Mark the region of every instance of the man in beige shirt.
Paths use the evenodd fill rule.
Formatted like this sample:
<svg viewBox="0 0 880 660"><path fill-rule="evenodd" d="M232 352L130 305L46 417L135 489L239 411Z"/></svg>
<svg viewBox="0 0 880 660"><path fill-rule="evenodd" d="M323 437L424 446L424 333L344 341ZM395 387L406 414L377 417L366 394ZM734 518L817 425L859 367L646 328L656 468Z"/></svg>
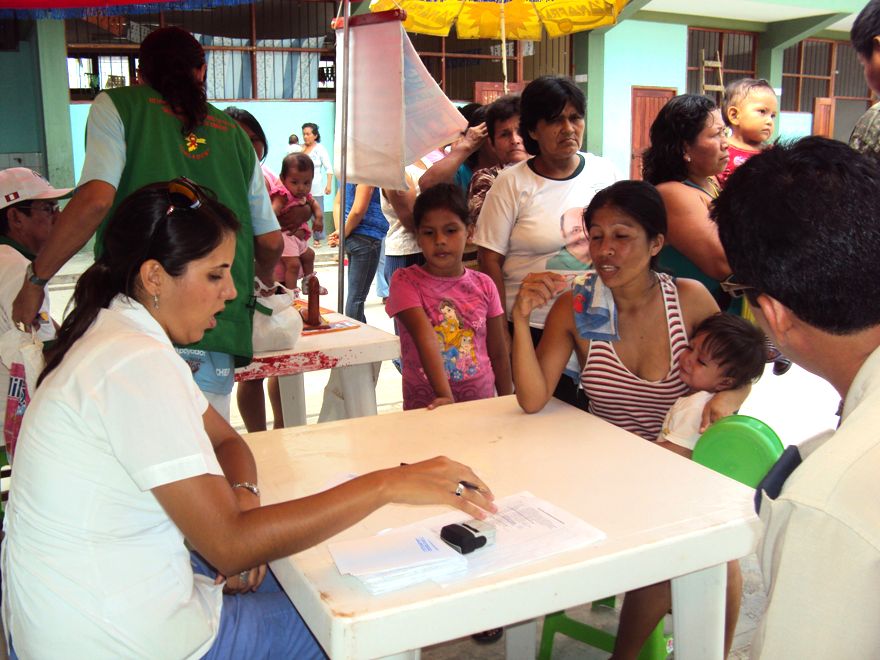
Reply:
<svg viewBox="0 0 880 660"><path fill-rule="evenodd" d="M823 442L812 443L799 466L785 480L775 500L765 491L760 513L766 529L760 555L769 602L751 650L753 659L880 658L880 391L880 195L880 172L871 158L857 154L843 143L812 136L790 145L776 146L746 162L729 181L712 212L733 274L726 284L728 292L747 296L762 327L781 350L806 369L828 380L844 399L840 427Z"/></svg>

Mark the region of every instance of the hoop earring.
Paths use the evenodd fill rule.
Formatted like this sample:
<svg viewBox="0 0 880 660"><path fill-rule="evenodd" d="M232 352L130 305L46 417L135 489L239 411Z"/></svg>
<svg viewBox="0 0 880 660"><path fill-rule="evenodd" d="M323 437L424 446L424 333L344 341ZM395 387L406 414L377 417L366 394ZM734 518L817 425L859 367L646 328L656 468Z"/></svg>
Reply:
<svg viewBox="0 0 880 660"><path fill-rule="evenodd" d="M159 298L158 294L154 294L153 297L153 306L155 310L159 310Z"/></svg>

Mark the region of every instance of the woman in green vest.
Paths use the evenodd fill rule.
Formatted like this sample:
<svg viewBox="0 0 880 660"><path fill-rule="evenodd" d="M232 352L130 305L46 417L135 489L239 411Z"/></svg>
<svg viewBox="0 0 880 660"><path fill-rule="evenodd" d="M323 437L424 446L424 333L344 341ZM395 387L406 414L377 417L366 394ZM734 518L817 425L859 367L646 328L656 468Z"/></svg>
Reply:
<svg viewBox="0 0 880 660"><path fill-rule="evenodd" d="M52 237L34 263L35 280L25 281L13 308L13 317L30 323L37 315L45 283L96 231L95 256L102 255L105 222L122 199L144 185L183 176L213 191L239 220L232 276L237 294L201 341L178 348L194 373L197 383L217 410L228 419L234 368L248 363L252 355L251 327L254 275L269 283L281 249L280 231L263 182L262 173L250 141L234 121L207 102L205 83L206 63L203 49L191 34L177 27L154 30L144 40L139 51L139 85L101 92L92 104L87 127L86 158L76 195L61 214Z"/></svg>

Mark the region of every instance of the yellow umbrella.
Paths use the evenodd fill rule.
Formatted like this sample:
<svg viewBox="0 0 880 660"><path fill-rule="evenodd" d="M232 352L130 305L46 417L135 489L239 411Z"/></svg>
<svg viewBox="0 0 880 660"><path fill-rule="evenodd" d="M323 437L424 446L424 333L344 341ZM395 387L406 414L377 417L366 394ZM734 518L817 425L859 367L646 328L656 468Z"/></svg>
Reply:
<svg viewBox="0 0 880 660"><path fill-rule="evenodd" d="M629 0L390 0L372 0L370 7L371 12L402 8L408 14L403 26L409 32L445 37L449 35L452 24L456 23L456 35L462 39L501 39L502 53L506 53L506 40L541 40L542 26L552 38L614 24L620 11ZM503 78L506 92L507 84L506 58L502 57Z"/></svg>

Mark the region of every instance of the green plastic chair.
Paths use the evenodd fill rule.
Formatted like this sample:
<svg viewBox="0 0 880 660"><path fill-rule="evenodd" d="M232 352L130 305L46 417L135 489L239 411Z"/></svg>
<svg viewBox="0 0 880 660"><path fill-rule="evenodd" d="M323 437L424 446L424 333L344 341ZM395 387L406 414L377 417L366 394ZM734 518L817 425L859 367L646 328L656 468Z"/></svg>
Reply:
<svg viewBox="0 0 880 660"><path fill-rule="evenodd" d="M743 415L733 415L717 421L702 434L694 449L692 457L694 461L755 489L782 453L784 448L776 433L766 424L755 418ZM542 660L550 660L555 633L562 634L609 653L613 652L616 636L569 617L562 611L545 616L538 658ZM673 649L672 635L664 635L664 622L662 619L649 637L639 655L639 660L664 660ZM615 600L614 596L593 603L593 609L603 606L614 608Z"/></svg>
<svg viewBox="0 0 880 660"><path fill-rule="evenodd" d="M733 415L717 421L704 432L695 446L692 457L694 461L753 488L757 486L785 449L777 434L765 423L755 418L743 415Z"/></svg>

